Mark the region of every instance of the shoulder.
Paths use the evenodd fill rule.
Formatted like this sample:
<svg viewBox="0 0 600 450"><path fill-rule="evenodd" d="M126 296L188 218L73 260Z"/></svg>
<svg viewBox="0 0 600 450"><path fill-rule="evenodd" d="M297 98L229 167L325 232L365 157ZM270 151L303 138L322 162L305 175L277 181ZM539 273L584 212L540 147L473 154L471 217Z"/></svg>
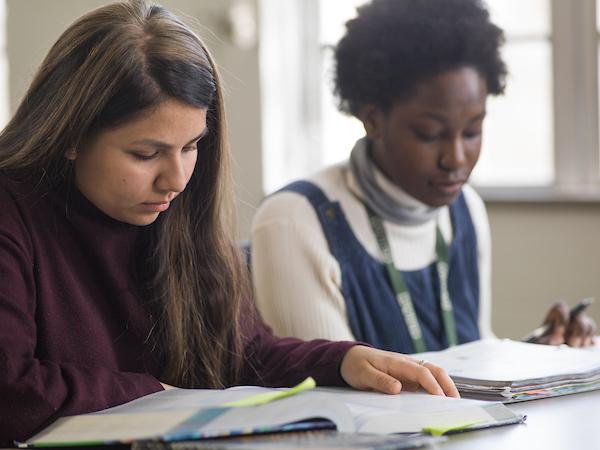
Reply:
<svg viewBox="0 0 600 450"><path fill-rule="evenodd" d="M326 168L316 173L307 180L315 184L324 192L326 196L332 200L337 200L340 195L344 195L348 190L346 179L346 175L348 168L347 162L343 162Z"/></svg>
<svg viewBox="0 0 600 450"><path fill-rule="evenodd" d="M1 172L0 173L0 209L3 211L0 217L7 218L19 211L26 209L37 203L38 197L35 195L34 190L30 184L25 182L20 181Z"/></svg>
<svg viewBox="0 0 600 450"><path fill-rule="evenodd" d="M20 182L15 178L5 173L0 171L0 194L3 199L13 196L16 194L30 190L25 188L28 186L24 183Z"/></svg>
<svg viewBox="0 0 600 450"><path fill-rule="evenodd" d="M287 191L284 186L283 190L277 191L265 198L258 208L253 221L253 229L270 224L299 224L306 223L306 219L315 215L314 209L309 199L304 195L297 192ZM343 171L343 165L335 165L327 168L308 177L301 181L306 181L316 186L329 200L333 200L337 199L338 195L345 187Z"/></svg>
<svg viewBox="0 0 600 450"><path fill-rule="evenodd" d="M30 184L18 181L0 172L0 209L2 212L0 215L0 235L5 243L12 242L10 245L24 246L26 248L30 247L30 237L31 228L42 221L34 220L32 210L41 200L39 196L35 194L34 190Z"/></svg>

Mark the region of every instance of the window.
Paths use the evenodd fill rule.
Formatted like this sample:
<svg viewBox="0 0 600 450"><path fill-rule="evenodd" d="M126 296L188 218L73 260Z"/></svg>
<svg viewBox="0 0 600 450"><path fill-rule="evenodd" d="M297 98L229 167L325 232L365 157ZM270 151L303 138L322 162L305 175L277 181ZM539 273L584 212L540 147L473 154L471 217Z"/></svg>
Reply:
<svg viewBox="0 0 600 450"><path fill-rule="evenodd" d="M553 154L554 141L553 130L552 51L551 18L548 0L488 0L487 4L493 21L504 29L506 40L502 53L509 70L505 95L488 98L488 114L485 122L481 157L472 176L472 182L477 185L524 186L540 186L549 185L553 182L555 174Z"/></svg>
<svg viewBox="0 0 600 450"><path fill-rule="evenodd" d="M596 0L579 0L575 2L560 0L486 0L493 21L504 29L507 40L502 53L510 71L505 96L489 98L481 158L471 179L487 198L516 200L600 200L600 162L598 104L598 66L600 59L600 13L596 16ZM332 94L331 46L343 35L343 25L366 0L261 0L262 20L263 122L265 191L270 192L292 179L307 175L321 167L347 158L355 140L363 135L362 123L338 112Z"/></svg>

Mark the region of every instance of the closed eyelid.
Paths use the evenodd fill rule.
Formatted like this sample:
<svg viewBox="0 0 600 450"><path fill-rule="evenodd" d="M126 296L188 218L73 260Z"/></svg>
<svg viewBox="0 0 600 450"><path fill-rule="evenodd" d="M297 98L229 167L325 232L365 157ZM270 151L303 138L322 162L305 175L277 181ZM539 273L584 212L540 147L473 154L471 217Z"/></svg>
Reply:
<svg viewBox="0 0 600 450"><path fill-rule="evenodd" d="M444 128L441 124L432 124L416 123L411 126L412 131L418 134L422 134L433 135L443 132Z"/></svg>
<svg viewBox="0 0 600 450"><path fill-rule="evenodd" d="M156 151L151 154L147 154L143 152L135 151L129 151L130 155L136 159L143 161L147 161L155 159L159 154L159 153L160 152Z"/></svg>
<svg viewBox="0 0 600 450"><path fill-rule="evenodd" d="M184 146L183 148L193 147L197 147L202 138L198 138L198 139L191 141Z"/></svg>

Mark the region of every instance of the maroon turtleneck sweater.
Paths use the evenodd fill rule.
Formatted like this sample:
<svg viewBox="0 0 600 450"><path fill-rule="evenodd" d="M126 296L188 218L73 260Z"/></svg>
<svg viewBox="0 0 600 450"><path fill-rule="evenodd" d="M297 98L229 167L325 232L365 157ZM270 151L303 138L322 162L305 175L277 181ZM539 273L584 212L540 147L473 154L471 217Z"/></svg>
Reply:
<svg viewBox="0 0 600 450"><path fill-rule="evenodd" d="M40 198L32 193L29 185L16 183L0 173L0 445L11 444L13 440L24 440L60 416L89 412L113 406L162 389L158 379L162 370L159 361L146 341L152 326L152 317L136 293L133 274L134 246L140 227L118 222L105 215L76 191L67 200L63 194L54 191ZM296 339L275 337L257 316L250 298L244 306L245 366L242 376L242 383L276 386L292 385L310 374L322 385L343 385L338 369L343 356L353 343L334 343L322 340L305 342Z"/></svg>

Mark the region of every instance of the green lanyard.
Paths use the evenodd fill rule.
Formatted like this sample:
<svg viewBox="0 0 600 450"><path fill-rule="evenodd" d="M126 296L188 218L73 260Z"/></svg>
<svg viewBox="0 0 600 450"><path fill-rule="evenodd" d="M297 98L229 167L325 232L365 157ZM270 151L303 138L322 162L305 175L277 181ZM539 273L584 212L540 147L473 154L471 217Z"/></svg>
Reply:
<svg viewBox="0 0 600 450"><path fill-rule="evenodd" d="M418 353L427 351L417 316L415 312L412 300L401 272L397 270L393 263L391 251L382 220L367 206L370 223L383 257L388 275L412 340L415 352ZM436 248L437 258L436 265L440 286L440 304L443 322L449 347L458 343L452 304L448 290L448 249L438 225L436 226Z"/></svg>

